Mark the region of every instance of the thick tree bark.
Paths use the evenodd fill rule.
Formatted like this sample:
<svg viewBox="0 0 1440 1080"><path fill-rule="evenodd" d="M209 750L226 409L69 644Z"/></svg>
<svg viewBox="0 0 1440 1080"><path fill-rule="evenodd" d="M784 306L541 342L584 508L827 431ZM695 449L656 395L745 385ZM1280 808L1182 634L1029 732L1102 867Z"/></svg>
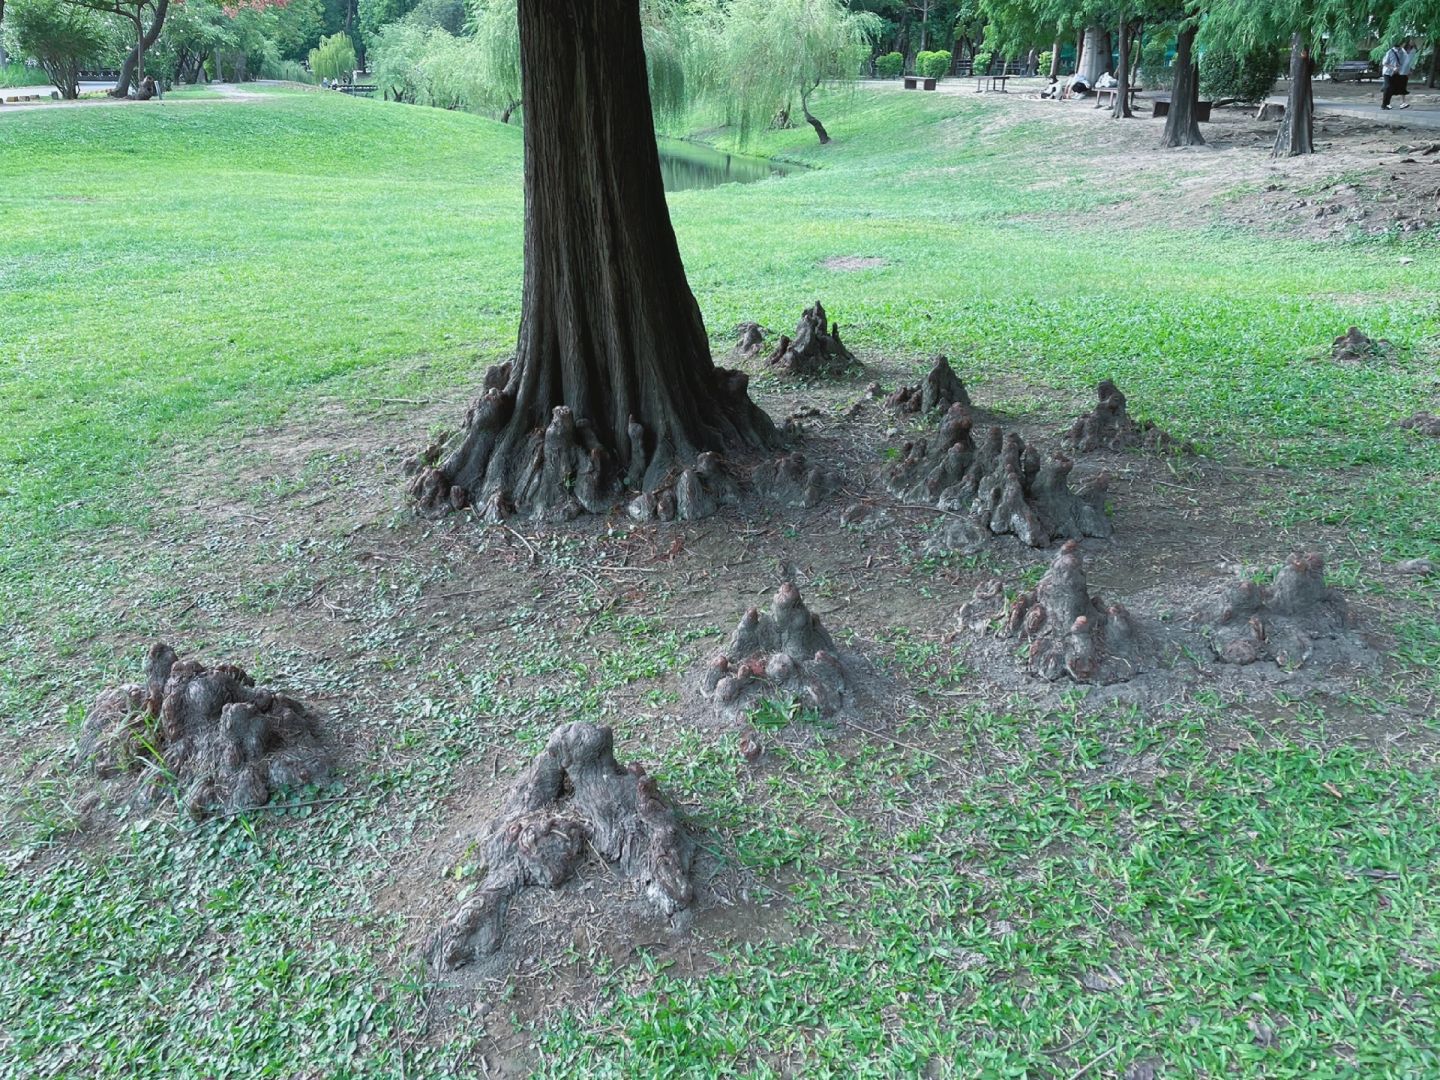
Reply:
<svg viewBox="0 0 1440 1080"><path fill-rule="evenodd" d="M1440 78L1440 40L1436 40L1436 36L1432 34L1431 52L1431 60L1427 82L1427 88L1436 88Z"/></svg>
<svg viewBox="0 0 1440 1080"><path fill-rule="evenodd" d="M1052 43L1052 48L1049 75L1052 78L1058 78L1061 59L1061 41L1057 39Z"/></svg>
<svg viewBox="0 0 1440 1080"><path fill-rule="evenodd" d="M1205 144L1199 128L1196 105L1199 99L1198 66L1192 59L1193 46L1198 30L1197 26L1188 26L1179 33L1171 99L1162 141L1162 147L1179 147Z"/></svg>
<svg viewBox="0 0 1440 1080"><path fill-rule="evenodd" d="M1279 129L1272 156L1278 158L1314 153L1313 134L1313 122L1314 104L1311 74L1311 53L1303 34L1297 32L1292 35L1292 45L1289 77L1290 83L1286 110Z"/></svg>
<svg viewBox="0 0 1440 1080"><path fill-rule="evenodd" d="M1077 31L1076 44L1075 73L1079 73L1084 59L1085 30Z"/></svg>
<svg viewBox="0 0 1440 1080"><path fill-rule="evenodd" d="M1129 90L1131 83L1130 65L1132 29L1122 13L1120 28L1120 51L1117 76L1119 84L1111 115L1116 119L1133 118L1133 112L1130 106Z"/></svg>
<svg viewBox="0 0 1440 1080"><path fill-rule="evenodd" d="M127 54L115 87L110 93L116 97L127 97L133 81L137 85L144 75L143 64L144 52L152 47L159 36L168 12L169 0L158 0L149 28L143 29L143 23L138 14L135 20L137 35L137 45Z"/></svg>
<svg viewBox="0 0 1440 1080"><path fill-rule="evenodd" d="M699 489L724 480L711 451L774 445L778 436L769 418L748 399L746 375L715 367L698 305L688 285L663 192L637 0L520 0L518 7L524 108L525 266L519 338L514 362L491 370L459 444L444 460L427 450L410 492L422 507L434 510L475 504L487 518L515 512L554 520L609 509L624 488L639 489L649 500L647 517L693 517Z"/></svg>

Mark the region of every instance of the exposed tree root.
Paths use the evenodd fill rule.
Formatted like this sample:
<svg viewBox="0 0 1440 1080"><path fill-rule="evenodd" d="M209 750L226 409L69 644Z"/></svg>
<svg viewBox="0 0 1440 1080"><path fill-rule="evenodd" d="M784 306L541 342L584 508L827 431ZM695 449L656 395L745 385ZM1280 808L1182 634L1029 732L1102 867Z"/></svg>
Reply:
<svg viewBox="0 0 1440 1080"><path fill-rule="evenodd" d="M738 716L758 698L782 696L827 716L841 709L854 681L839 657L833 641L817 617L808 610L794 584L786 583L775 593L769 613L752 607L745 613L722 654L717 655L704 674L703 689L725 715Z"/></svg>
<svg viewBox="0 0 1440 1080"><path fill-rule="evenodd" d="M1193 444L1177 440L1150 421L1139 424L1128 415L1126 396L1107 378L1097 386L1098 401L1093 411L1076 419L1065 438L1065 443L1076 452L1107 450L1116 452L1141 448L1173 453L1193 453Z"/></svg>
<svg viewBox="0 0 1440 1080"><path fill-rule="evenodd" d="M1286 668L1298 668L1310 658L1318 639L1333 637L1350 626L1349 614L1343 595L1325 585L1323 556L1315 553L1291 557L1268 587L1246 579L1228 588L1198 611L1203 633L1219 661L1242 665L1268 659Z"/></svg>
<svg viewBox="0 0 1440 1080"><path fill-rule="evenodd" d="M769 332L766 328L755 322L740 323L736 328L737 339L736 352L741 356L747 358L753 357L759 353L763 347L765 338Z"/></svg>
<svg viewBox="0 0 1440 1080"><path fill-rule="evenodd" d="M757 466L752 474L752 483L757 493L770 500L791 508L812 508L840 487L839 477L828 469L818 466L809 466L803 454L797 453L786 454Z"/></svg>
<svg viewBox="0 0 1440 1080"><path fill-rule="evenodd" d="M1125 681L1155 664L1154 649L1127 610L1118 603L1111 604L1090 595L1077 541L1065 543L1034 590L1020 593L1006 611L999 580L981 586L973 600L962 607L959 618L963 628L985 623L1000 608L1003 612L1002 636L1028 642L1027 665L1031 672L1053 682L1067 676L1077 682L1105 684Z"/></svg>
<svg viewBox="0 0 1440 1080"><path fill-rule="evenodd" d="M692 903L696 894L689 874L694 852L692 841L659 794L656 782L637 762L624 769L615 761L611 728L576 722L555 729L544 750L516 781L499 816L488 825L480 842L485 876L474 893L431 937L427 950L436 965L450 970L495 952L503 942L508 905L521 890L533 884L556 889L573 875L591 847L635 884L644 896L667 916Z"/></svg>
<svg viewBox="0 0 1440 1080"><path fill-rule="evenodd" d="M183 804L196 819L215 812L233 812L265 805L275 789L320 780L328 773L328 760L319 742L317 720L299 702L260 686L240 667L226 663L209 670L195 660L180 660L170 646L156 642L147 656L144 685L128 685L101 692L88 714L78 740L78 753L103 776L136 774L143 794L153 800L173 782L180 791Z"/></svg>
<svg viewBox="0 0 1440 1080"><path fill-rule="evenodd" d="M837 324L827 325L827 314L818 299L813 306L805 309L798 324L793 338L782 335L767 362L768 366L786 375L806 379L836 377L860 366L859 362L841 342Z"/></svg>
<svg viewBox="0 0 1440 1080"><path fill-rule="evenodd" d="M1387 339L1373 339L1359 330L1357 326L1351 326L1344 335L1336 338L1332 344L1332 358L1336 363L1355 364L1380 361L1387 361L1394 356L1395 346Z"/></svg>
<svg viewBox="0 0 1440 1080"><path fill-rule="evenodd" d="M472 506L484 521L499 521L515 515L552 522L569 520L583 513L605 513L617 504L627 490L640 493L629 501L628 512L639 520L686 520L706 516L736 499L737 490L715 451L700 449L675 432L661 437L631 416L622 446L606 445L594 425L563 406L554 408L544 430L527 428L516 414L516 378L509 363L489 370L481 396L469 407L458 442L451 448L441 439L407 462L410 496L419 511L433 516ZM712 393L706 411L733 442L748 446L772 446L779 438L768 418L748 400L748 377L742 372L714 367Z"/></svg>
<svg viewBox="0 0 1440 1080"><path fill-rule="evenodd" d="M978 446L971 436L971 417L963 405L952 405L929 440L904 444L902 460L886 472L885 482L890 491L908 502L922 503L974 518L993 534L1012 534L1033 547L1044 547L1057 538L1108 537L1112 530L1104 510L1107 481L1103 474L1076 493L1067 484L1073 462L1055 454L1042 459L1035 447L1027 448L1019 434L992 427Z"/></svg>
<svg viewBox="0 0 1440 1080"><path fill-rule="evenodd" d="M1413 430L1420 434L1431 437L1440 437L1440 417L1427 412L1421 411L1400 422L1399 427L1408 430Z"/></svg>
<svg viewBox="0 0 1440 1080"><path fill-rule="evenodd" d="M945 356L939 355L935 359L931 370L920 383L913 386L901 386L885 400L887 407L903 412L927 415L936 411L945 411L955 404L959 404L969 409L971 402L963 382L954 372Z"/></svg>

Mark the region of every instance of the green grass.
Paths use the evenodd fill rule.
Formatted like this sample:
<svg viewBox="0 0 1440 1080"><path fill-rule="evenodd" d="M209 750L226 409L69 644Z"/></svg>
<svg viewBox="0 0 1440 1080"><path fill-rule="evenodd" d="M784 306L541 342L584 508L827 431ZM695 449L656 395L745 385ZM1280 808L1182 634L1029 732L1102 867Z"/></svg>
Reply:
<svg viewBox="0 0 1440 1080"><path fill-rule="evenodd" d="M1383 752L1345 744L1299 703L1258 720L1246 705L1093 711L950 707L967 674L937 642L899 627L876 643L879 666L919 695L918 711L892 746L775 705L761 717L767 739L802 728L808 750L772 747L754 772L712 731L663 741L617 700L667 709L706 629L604 610L582 582L589 558L578 539L555 537L540 554L565 574L584 633L557 630L541 590L502 627L525 647L476 663L474 628L426 638L413 603L452 571L402 560L359 575L347 538L323 527L273 553L275 570L234 593L187 559L204 543L222 560L235 550L150 489L187 490L170 457L337 399L419 398L469 387L514 338L520 285L520 132L475 117L312 93L279 91L250 104L212 101L41 111L0 118L0 711L5 738L40 737L11 768L17 797L0 856L0 1076L422 1076L471 1075L510 1022L503 994L489 1019L430 1017L434 986L400 947L412 928L375 905L391 865L439 822L477 746L533 751L558 716L615 722L621 746L645 744L666 787L699 811L717 851L783 897L783 932L713 943L709 969L683 978L645 949L634 962L566 956L595 974L597 995L530 1031L549 1075L1075 1075L1112 1075L1152 1058L1166 1075L1436 1074L1437 771L1404 746ZM692 282L718 344L742 318L784 329L818 295L860 352L917 359L944 350L973 386L1018 379L1087 398L1098 377L1115 376L1138 411L1241 462L1284 464L1276 522L1345 524L1360 556L1440 556L1440 449L1392 425L1432 401L1440 262L1428 237L1323 246L1206 226L1087 229L1086 212L1113 197L1037 123L988 133L984 101L896 93L857 96L848 115L824 114L837 142L821 149L807 130L767 134L759 150L816 166L780 181L674 195L671 206ZM340 785L219 825L124 825L114 846L91 850L69 836L85 786L54 751L95 686L130 672L156 626L342 701L359 664L380 668L392 693L355 716L376 738ZM256 629L339 578L352 612L323 654ZM344 454L311 458L290 478L235 478L224 494L246 511L346 474ZM1338 369L1314 358L1351 322L1410 347L1395 365ZM1435 669L1434 591L1416 585L1417 610L1396 628L1402 663ZM887 266L848 274L822 268L830 255L882 256ZM101 548L114 528L137 550Z"/></svg>
<svg viewBox="0 0 1440 1080"><path fill-rule="evenodd" d="M28 67L22 63L12 62L4 66L0 66L0 88L29 87L47 87L51 85L47 76L42 70Z"/></svg>

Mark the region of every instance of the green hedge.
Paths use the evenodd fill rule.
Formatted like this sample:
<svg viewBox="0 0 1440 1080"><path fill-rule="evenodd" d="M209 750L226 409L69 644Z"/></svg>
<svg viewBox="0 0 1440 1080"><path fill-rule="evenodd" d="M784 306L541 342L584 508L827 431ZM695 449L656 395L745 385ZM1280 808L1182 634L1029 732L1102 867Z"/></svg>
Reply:
<svg viewBox="0 0 1440 1080"><path fill-rule="evenodd" d="M879 78L890 79L897 78L902 74L904 66L904 56L898 52L891 52L877 57L875 63L876 74Z"/></svg>
<svg viewBox="0 0 1440 1080"><path fill-rule="evenodd" d="M952 56L950 51L940 51L924 51L917 53L915 69L917 75L932 78L942 78L950 72Z"/></svg>

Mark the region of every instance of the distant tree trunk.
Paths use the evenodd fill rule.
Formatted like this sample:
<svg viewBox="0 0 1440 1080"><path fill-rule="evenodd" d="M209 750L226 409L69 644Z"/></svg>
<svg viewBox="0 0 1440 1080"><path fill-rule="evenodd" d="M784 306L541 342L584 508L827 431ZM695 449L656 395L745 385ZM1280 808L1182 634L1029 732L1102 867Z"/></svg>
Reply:
<svg viewBox="0 0 1440 1080"><path fill-rule="evenodd" d="M1033 46L1027 51L1025 65L1025 73L1027 77L1033 76L1037 73L1038 67L1038 49Z"/></svg>
<svg viewBox="0 0 1440 1080"><path fill-rule="evenodd" d="M502 123L508 124L513 114L521 105L520 101L512 99L506 105L502 111L501 118Z"/></svg>
<svg viewBox="0 0 1440 1080"><path fill-rule="evenodd" d="M520 327L514 360L487 373L484 392L471 408L463 436L444 459L427 451L410 489L413 499L431 511L473 505L489 518L514 513L551 520L609 510L625 489L638 489L655 517L701 516L692 510L716 464L703 452L774 445L779 437L768 417L748 399L745 375L715 367L701 313L688 284L666 204L650 99L638 0L518 0L518 15L524 109L524 269Z"/></svg>
<svg viewBox="0 0 1440 1080"><path fill-rule="evenodd" d="M1198 30L1197 26L1187 26L1179 33L1175 63L1175 74L1166 124L1162 138L1162 147L1175 147L1203 145L1204 140L1199 128L1196 105L1198 101L1198 65L1192 60L1193 46Z"/></svg>
<svg viewBox="0 0 1440 1080"><path fill-rule="evenodd" d="M152 47L159 36L168 12L169 0L158 0L154 10L152 21L147 31L143 29L142 17L137 13L134 20L137 33L137 44L130 52L123 63L116 85L110 93L112 97L127 97L133 80L137 85L144 75L143 60L145 51Z"/></svg>
<svg viewBox="0 0 1440 1080"><path fill-rule="evenodd" d="M1056 39L1053 43L1052 48L1049 75L1052 78L1058 78L1061 60L1061 50L1062 44L1060 40Z"/></svg>
<svg viewBox="0 0 1440 1080"><path fill-rule="evenodd" d="M1305 155L1314 152L1313 135L1314 101L1313 97L1311 53L1303 34L1297 32L1292 35L1292 44L1289 76L1290 82L1285 114L1282 120L1272 154L1276 158Z"/></svg>
<svg viewBox="0 0 1440 1080"><path fill-rule="evenodd" d="M1077 61L1076 71L1084 80L1086 85L1093 88L1096 81L1108 68L1108 52L1102 52L1102 31L1097 27L1089 27L1084 30L1082 51Z"/></svg>
<svg viewBox="0 0 1440 1080"><path fill-rule="evenodd" d="M1076 42L1075 73L1079 73L1081 69L1081 64L1084 58L1084 47L1085 33L1083 29L1077 32Z"/></svg>
<svg viewBox="0 0 1440 1080"><path fill-rule="evenodd" d="M1130 66L1131 44L1131 28L1122 12L1120 27L1120 51L1118 65L1118 82L1117 93L1111 115L1116 119L1133 118L1133 112L1130 106L1129 89L1131 83Z"/></svg>
<svg viewBox="0 0 1440 1080"><path fill-rule="evenodd" d="M1440 78L1440 40L1436 40L1436 35L1432 33L1431 38L1432 53L1427 82L1427 88L1436 88Z"/></svg>
<svg viewBox="0 0 1440 1080"><path fill-rule="evenodd" d="M1101 63L1101 74L1113 71L1111 59L1114 49L1112 36L1108 29L1101 29L1100 48L1102 54Z"/></svg>

